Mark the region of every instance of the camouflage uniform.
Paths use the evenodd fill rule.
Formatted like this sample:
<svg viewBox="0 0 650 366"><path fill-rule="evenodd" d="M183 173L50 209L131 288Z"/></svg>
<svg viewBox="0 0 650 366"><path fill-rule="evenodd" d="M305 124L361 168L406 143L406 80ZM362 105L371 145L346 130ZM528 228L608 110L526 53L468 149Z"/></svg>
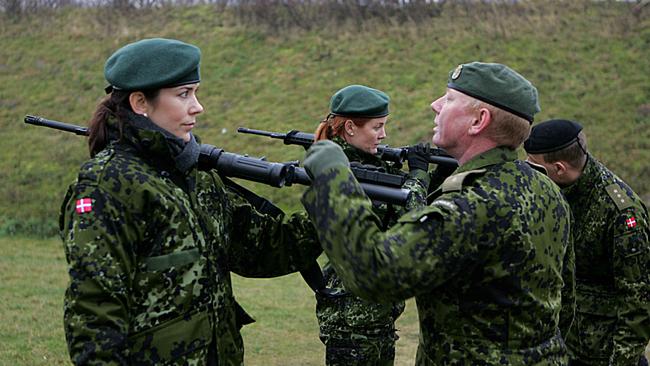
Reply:
<svg viewBox="0 0 650 366"><path fill-rule="evenodd" d="M575 217L574 235L576 258L576 292L577 302L576 317L571 331L566 338L568 348L575 358L588 365L636 365L650 336L650 252L648 212L642 201L623 181L592 157L588 155L588 160L581 176L575 183L563 190Z"/></svg>
<svg viewBox="0 0 650 366"><path fill-rule="evenodd" d="M405 306L404 301L381 303L364 300L346 291L345 287L330 263L326 263L323 273L327 288L336 291L334 296L316 293L317 302L316 313L320 327L320 338L326 347L326 364L346 366L363 365L393 365L395 353L395 342L398 338L395 327L395 320L403 313ZM366 153L349 144L339 137L333 137L333 141L340 145L350 161L382 168L385 172L393 174L403 174L401 170L374 155ZM412 192L406 207L411 208L424 206L428 177L426 171L414 170L404 186ZM380 225L385 229L396 223L404 208L400 208L381 202L373 202L373 211L379 218Z"/></svg>
<svg viewBox="0 0 650 366"><path fill-rule="evenodd" d="M381 230L371 205L347 169L339 165L331 166L318 174L303 198L303 203L315 225L323 248L348 289L371 301L395 301L415 296L418 309L421 333L416 365L565 365L568 361L566 348L558 330L562 289L566 287L561 274L567 270L567 255L571 242L569 208L558 187L552 181L517 158L517 152L504 148L495 148L476 157L462 166L445 181L429 206L411 211L399 219L397 224L385 232Z"/></svg>
<svg viewBox="0 0 650 366"><path fill-rule="evenodd" d="M176 169L166 138L159 132L133 127L127 124L122 141L113 140L109 146L83 165L76 181L70 188L63 204L60 220L70 280L65 297L64 314L65 332L72 361L76 364L165 365L243 365L243 345L239 330L247 317L232 295L230 270L246 277L263 277L284 275L315 259L322 250L313 240L315 234L309 221L298 216L284 218L282 212L261 212L223 183L216 171L197 171L195 166L184 173ZM116 135L115 122L110 122L111 134Z"/></svg>

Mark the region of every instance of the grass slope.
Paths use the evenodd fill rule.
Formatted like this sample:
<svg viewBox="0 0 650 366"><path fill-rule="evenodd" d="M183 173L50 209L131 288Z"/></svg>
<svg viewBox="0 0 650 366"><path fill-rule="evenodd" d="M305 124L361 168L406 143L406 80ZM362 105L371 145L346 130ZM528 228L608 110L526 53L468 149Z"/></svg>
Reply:
<svg viewBox="0 0 650 366"><path fill-rule="evenodd" d="M426 24L377 24L370 21L359 26L326 27L308 32L296 30L270 35L257 28L238 25L226 14L209 7L167 8L119 14L93 9L65 10L15 21L0 21L0 204L0 234L23 232L45 235L55 234L57 211L67 187L87 154L83 137L22 124L26 113L83 125L104 93L103 62L118 46L145 37L174 37L199 45L203 51L201 97L205 110L195 131L204 141L236 153L264 156L275 161L302 159L303 149L258 137L236 134L237 126L280 131L298 129L311 132L326 114L330 95L346 84L361 83L387 91L393 99L387 144L398 146L429 140L434 116L429 107L430 102L444 91L447 72L459 63L475 60L506 63L530 79L539 88L542 110L537 120L562 117L579 120L585 125L591 151L648 200L650 165L650 19L646 13L635 13L631 5L612 2L565 1L561 2L532 1L515 6L460 7L445 6L441 16ZM245 183L285 208L298 210L301 187L277 189L257 184Z"/></svg>

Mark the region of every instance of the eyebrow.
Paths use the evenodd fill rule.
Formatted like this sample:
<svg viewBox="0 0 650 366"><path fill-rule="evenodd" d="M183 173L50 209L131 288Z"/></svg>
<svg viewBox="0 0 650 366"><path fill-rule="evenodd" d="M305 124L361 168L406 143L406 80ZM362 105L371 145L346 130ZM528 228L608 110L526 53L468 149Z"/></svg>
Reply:
<svg viewBox="0 0 650 366"><path fill-rule="evenodd" d="M191 90L195 89L198 90L200 86L201 85L192 86L186 85L182 85L175 88L175 89L180 91L183 90Z"/></svg>

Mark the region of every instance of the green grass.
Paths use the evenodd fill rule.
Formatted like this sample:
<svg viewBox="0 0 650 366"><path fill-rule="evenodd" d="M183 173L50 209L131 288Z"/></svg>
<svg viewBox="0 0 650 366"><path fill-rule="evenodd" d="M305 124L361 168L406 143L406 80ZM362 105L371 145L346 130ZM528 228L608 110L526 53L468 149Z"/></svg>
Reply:
<svg viewBox="0 0 650 366"><path fill-rule="evenodd" d="M57 214L62 197L87 154L84 138L21 123L27 113L72 123L85 124L103 94L104 81L102 71L104 60L121 45L145 37L173 37L197 44L203 51L200 99L206 109L195 131L204 142L223 147L228 151L282 161L302 159L303 149L235 132L238 126L279 131L294 129L312 132L327 112L329 98L338 88L356 82L385 90L392 98L387 144L398 146L429 140L434 117L429 108L430 102L444 91L447 72L459 63L474 60L507 63L530 79L539 88L542 110L537 120L562 117L579 120L584 124L591 150L650 203L650 149L650 19L647 13L634 13L632 5L615 2L573 1L528 1L516 6L467 7L446 5L441 15L428 23L380 24L370 21L359 26L323 27L312 31L296 30L268 34L261 28L238 26L229 15L210 7L164 8L119 14L93 9L70 9L29 16L17 21L0 21L0 234L29 233L48 237L56 232ZM258 184L244 183L284 208L299 209L300 187L277 189Z"/></svg>
<svg viewBox="0 0 650 366"><path fill-rule="evenodd" d="M62 312L63 296L67 281L66 265L61 242L56 239L33 239L21 237L0 238L0 292L2 298L0 305L0 365L58 365L69 364L63 331ZM248 279L233 275L233 284L236 298L249 313L257 320L254 324L244 327L242 333L245 345L245 361L247 365L323 365L324 349L318 337L318 325L314 314L315 302L313 294L298 275L294 274L274 279ZM414 359L418 338L417 314L413 302L409 301L405 312L398 321L400 339L397 344L396 365L411 365Z"/></svg>

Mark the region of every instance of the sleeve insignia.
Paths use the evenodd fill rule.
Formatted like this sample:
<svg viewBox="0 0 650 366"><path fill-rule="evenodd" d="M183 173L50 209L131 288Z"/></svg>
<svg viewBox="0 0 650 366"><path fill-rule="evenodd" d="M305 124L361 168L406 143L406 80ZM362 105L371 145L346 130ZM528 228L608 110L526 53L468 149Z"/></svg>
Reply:
<svg viewBox="0 0 650 366"><path fill-rule="evenodd" d="M625 220L625 225L626 223L627 228L632 229L636 227L637 225L636 220L634 216L632 216Z"/></svg>
<svg viewBox="0 0 650 366"><path fill-rule="evenodd" d="M76 200L76 211L78 214L87 213L92 211L92 199L90 198L83 198Z"/></svg>

